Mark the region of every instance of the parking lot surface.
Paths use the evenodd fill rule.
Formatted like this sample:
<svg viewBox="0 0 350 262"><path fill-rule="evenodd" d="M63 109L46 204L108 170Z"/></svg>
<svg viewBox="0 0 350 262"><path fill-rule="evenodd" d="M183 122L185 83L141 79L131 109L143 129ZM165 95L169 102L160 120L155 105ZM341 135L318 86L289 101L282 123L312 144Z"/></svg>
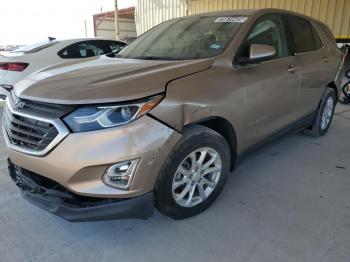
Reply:
<svg viewBox="0 0 350 262"><path fill-rule="evenodd" d="M350 106L338 106L332 127L326 136L316 139L297 134L290 137L247 160L231 175L225 188L215 203L205 212L193 218L177 221L168 218L156 212L154 216L147 221L127 220L81 223L71 223L44 211L26 202L15 185L11 182L6 169L6 151L2 136L0 142L1 152L0 183L0 262L25 261L75 261L124 261L150 261L154 262L187 261L271 262L275 261L336 262L350 262Z"/></svg>

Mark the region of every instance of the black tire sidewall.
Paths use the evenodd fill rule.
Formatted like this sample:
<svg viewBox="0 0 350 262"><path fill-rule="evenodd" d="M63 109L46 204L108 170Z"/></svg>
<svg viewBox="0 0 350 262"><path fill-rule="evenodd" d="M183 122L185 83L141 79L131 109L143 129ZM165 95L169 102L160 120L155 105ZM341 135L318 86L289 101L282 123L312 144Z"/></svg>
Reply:
<svg viewBox="0 0 350 262"><path fill-rule="evenodd" d="M333 118L336 105L336 94L334 90L330 88L328 88L325 93L323 98L322 101L320 109L318 113L316 127L318 132L320 136L324 136L328 131L329 127L330 128ZM333 109L331 118L326 129L322 129L321 127L322 117L323 112L329 98L330 97L334 98L333 99Z"/></svg>
<svg viewBox="0 0 350 262"><path fill-rule="evenodd" d="M163 213L175 219L178 219L190 217L200 213L210 206L212 202L216 199L226 182L230 167L230 150L225 139L221 135L210 129L201 127L198 127L185 131L183 138L181 140L173 150L163 167L158 179L155 190L156 202L156 207ZM175 173L178 167L185 157L195 150L203 147L209 147L215 149L220 155L222 162L222 172L217 186L207 199L198 205L189 208L183 207L177 204L172 195L172 184Z"/></svg>

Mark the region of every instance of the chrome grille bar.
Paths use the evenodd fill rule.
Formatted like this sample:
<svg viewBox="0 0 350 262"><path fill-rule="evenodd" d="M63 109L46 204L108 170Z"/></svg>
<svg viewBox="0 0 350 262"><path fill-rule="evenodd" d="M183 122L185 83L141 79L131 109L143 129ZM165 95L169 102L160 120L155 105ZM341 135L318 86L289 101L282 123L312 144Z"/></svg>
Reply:
<svg viewBox="0 0 350 262"><path fill-rule="evenodd" d="M14 150L28 154L38 156L43 156L46 154L69 134L68 130L60 119L52 117L45 117L35 113L28 113L22 110L14 108L10 100L6 98L6 103L3 116L3 133L8 147Z"/></svg>

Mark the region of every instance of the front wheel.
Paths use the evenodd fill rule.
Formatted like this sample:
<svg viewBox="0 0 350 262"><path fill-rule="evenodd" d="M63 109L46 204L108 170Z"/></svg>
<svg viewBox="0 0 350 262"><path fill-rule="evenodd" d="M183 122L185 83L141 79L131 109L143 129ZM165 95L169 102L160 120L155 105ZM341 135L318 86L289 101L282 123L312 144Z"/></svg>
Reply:
<svg viewBox="0 0 350 262"><path fill-rule="evenodd" d="M230 165L230 149L225 139L218 133L203 126L195 125L186 129L181 140L171 153L161 172L155 188L156 204L157 208L164 214L175 219L180 219L193 216L203 211L210 206L219 194L225 184Z"/></svg>
<svg viewBox="0 0 350 262"><path fill-rule="evenodd" d="M331 124L331 122L333 118L334 113L336 104L336 94L333 88L328 88L325 93L322 99L319 107L316 113L313 125L308 129L305 129L304 132L305 134L310 136L317 137L324 136L327 132Z"/></svg>

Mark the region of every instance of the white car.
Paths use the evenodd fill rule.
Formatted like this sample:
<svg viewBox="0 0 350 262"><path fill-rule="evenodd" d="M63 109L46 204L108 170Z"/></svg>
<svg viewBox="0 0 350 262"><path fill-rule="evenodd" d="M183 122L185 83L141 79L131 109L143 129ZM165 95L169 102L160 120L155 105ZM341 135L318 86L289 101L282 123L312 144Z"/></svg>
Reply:
<svg viewBox="0 0 350 262"><path fill-rule="evenodd" d="M90 57L119 52L126 44L125 42L97 38L69 39L71 40L57 40L53 38L49 38L49 40L32 45L22 47L13 51L0 53L0 98L4 99L15 84L26 76L32 73L47 67L65 63L73 60L82 59L87 59Z"/></svg>

